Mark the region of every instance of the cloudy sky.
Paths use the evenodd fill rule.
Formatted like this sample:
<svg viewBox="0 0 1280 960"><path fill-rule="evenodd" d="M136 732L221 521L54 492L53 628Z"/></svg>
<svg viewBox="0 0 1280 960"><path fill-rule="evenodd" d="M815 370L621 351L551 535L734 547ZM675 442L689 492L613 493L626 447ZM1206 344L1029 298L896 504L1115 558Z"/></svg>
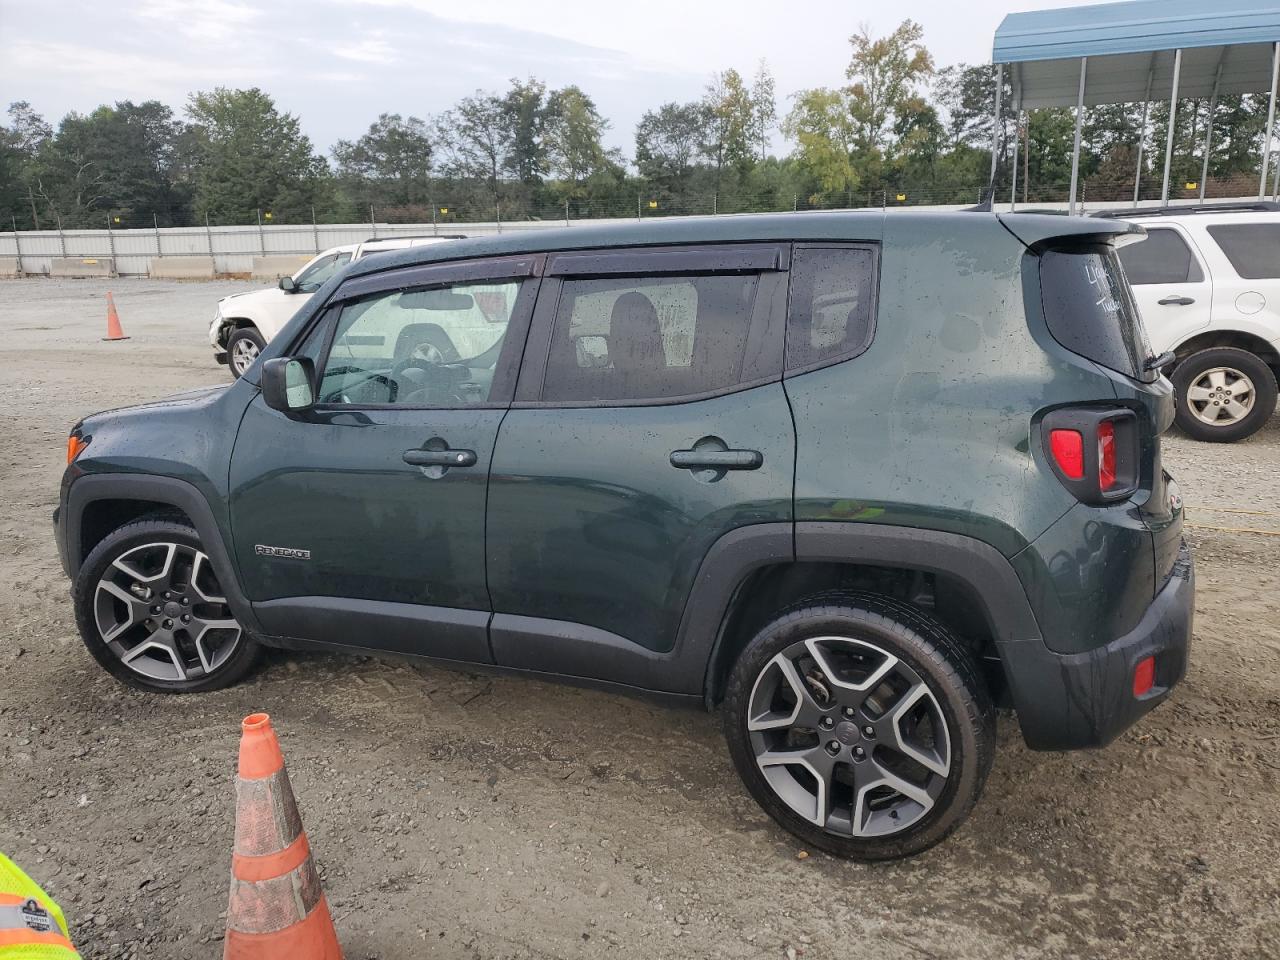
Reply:
<svg viewBox="0 0 1280 960"><path fill-rule="evenodd" d="M883 34L909 16L924 25L926 43L940 65L988 60L994 30L1008 11L1062 6L1070 0L911 0L894 4L830 0L644 0L638 3L600 0L206 0L0 0L0 101L26 99L50 119L120 99L159 99L179 109L190 91L218 86L259 86L301 119L304 129L325 153L336 139L357 137L380 112L433 115L474 90L502 88L510 77L534 75L554 86L578 83L613 122L607 141L632 154L634 125L646 109L668 100L696 99L712 71L732 66L747 75L765 57L777 79L781 110L796 90L841 82L849 52L847 37L862 23Z"/></svg>

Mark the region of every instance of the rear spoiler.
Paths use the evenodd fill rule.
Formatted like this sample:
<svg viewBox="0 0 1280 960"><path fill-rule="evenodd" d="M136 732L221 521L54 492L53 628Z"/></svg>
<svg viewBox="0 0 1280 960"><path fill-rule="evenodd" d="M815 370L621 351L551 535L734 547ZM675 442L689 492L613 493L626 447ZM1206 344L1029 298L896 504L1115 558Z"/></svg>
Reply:
<svg viewBox="0 0 1280 960"><path fill-rule="evenodd" d="M1006 229L1034 253L1046 247L1061 243L1099 243L1119 246L1141 240L1146 236L1146 229L1138 223L1115 220L1045 214L996 213L997 218Z"/></svg>

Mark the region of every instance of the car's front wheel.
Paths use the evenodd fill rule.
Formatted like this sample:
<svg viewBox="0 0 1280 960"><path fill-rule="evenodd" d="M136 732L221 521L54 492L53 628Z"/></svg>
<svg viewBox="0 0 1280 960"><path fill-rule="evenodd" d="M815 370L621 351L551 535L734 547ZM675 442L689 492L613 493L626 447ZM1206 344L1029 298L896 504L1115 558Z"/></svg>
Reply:
<svg viewBox="0 0 1280 960"><path fill-rule="evenodd" d="M77 624L83 640L93 657L116 678L135 687L166 693L197 692L223 688L243 678L256 664L261 647L245 633L231 612L224 591L195 530L182 522L158 519L144 519L124 525L111 533L92 550L78 573L73 590Z"/></svg>
<svg viewBox="0 0 1280 960"><path fill-rule="evenodd" d="M840 592L813 597L789 609L761 630L743 651L731 674L723 707L726 735L737 770L754 798L781 825L810 845L837 855L867 860L880 860L913 855L943 840L964 820L977 801L994 757L995 712L974 660L949 630L910 605L871 594Z"/></svg>
<svg viewBox="0 0 1280 960"><path fill-rule="evenodd" d="M242 376L257 359L265 344L265 340L255 327L243 327L232 332L227 342L228 358L228 366L234 378Z"/></svg>
<svg viewBox="0 0 1280 960"><path fill-rule="evenodd" d="M1263 360L1249 351L1230 347L1217 347L1199 351L1184 359L1173 372L1172 379L1176 392L1176 422L1181 429L1194 439L1213 442L1230 442L1246 438L1257 432L1276 410L1277 388L1275 376Z"/></svg>

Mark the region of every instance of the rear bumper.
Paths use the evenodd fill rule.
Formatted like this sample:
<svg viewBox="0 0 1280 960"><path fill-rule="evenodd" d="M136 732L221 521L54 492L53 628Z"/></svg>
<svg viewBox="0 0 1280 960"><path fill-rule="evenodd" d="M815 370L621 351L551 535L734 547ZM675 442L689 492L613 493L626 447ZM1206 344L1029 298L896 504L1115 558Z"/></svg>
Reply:
<svg viewBox="0 0 1280 960"><path fill-rule="evenodd" d="M1000 641L998 647L1026 744L1036 750L1061 750L1105 746L1165 698L1185 674L1193 622L1195 586L1193 560L1184 541L1169 578L1134 629L1110 643L1082 653L1060 654L1051 651L1041 639ZM1147 693L1136 698L1131 688L1134 669L1138 662L1149 656L1156 658L1155 686Z"/></svg>

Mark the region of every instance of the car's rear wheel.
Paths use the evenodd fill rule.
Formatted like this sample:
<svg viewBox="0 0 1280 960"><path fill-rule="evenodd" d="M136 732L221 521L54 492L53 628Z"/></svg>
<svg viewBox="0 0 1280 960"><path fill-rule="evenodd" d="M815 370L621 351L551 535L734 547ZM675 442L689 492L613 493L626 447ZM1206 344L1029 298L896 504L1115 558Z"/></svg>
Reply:
<svg viewBox="0 0 1280 960"><path fill-rule="evenodd" d="M143 689L169 693L208 691L234 684L254 668L260 649L231 614L223 588L194 528L172 520L143 519L120 527L99 543L87 557L76 578L73 593L77 623L83 640L93 657L118 680Z"/></svg>
<svg viewBox="0 0 1280 960"><path fill-rule="evenodd" d="M234 378L241 377L257 359L266 342L255 327L245 327L233 331L227 342L228 358L228 366Z"/></svg>
<svg viewBox="0 0 1280 960"><path fill-rule="evenodd" d="M724 706L725 732L737 770L752 795L779 824L812 846L839 855L868 861L913 855L944 839L966 818L979 796L994 757L995 711L973 659L948 630L913 606L875 595L841 592L817 596L789 609L759 632L742 653L730 676Z"/></svg>
<svg viewBox="0 0 1280 960"><path fill-rule="evenodd" d="M1176 391L1176 419L1179 427L1194 439L1213 442L1230 442L1246 438L1259 430L1276 410L1277 386L1275 376L1263 360L1249 351L1228 347L1218 347L1199 351L1181 362L1175 370L1172 378Z"/></svg>

